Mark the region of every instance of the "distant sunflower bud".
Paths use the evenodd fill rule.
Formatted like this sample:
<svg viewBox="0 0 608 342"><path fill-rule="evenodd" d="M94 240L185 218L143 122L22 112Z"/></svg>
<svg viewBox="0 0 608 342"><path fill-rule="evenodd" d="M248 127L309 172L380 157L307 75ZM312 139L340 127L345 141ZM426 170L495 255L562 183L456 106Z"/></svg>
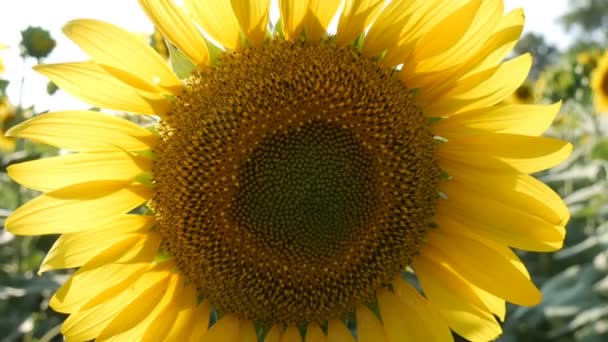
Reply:
<svg viewBox="0 0 608 342"><path fill-rule="evenodd" d="M58 89L57 85L53 82L48 82L46 88L47 94L50 95L54 95Z"/></svg>
<svg viewBox="0 0 608 342"><path fill-rule="evenodd" d="M49 31L45 30L40 27L34 27L30 26L25 30L21 32L22 37L21 46L23 47L25 55L37 58L43 58L49 55L56 46L56 42L50 35Z"/></svg>

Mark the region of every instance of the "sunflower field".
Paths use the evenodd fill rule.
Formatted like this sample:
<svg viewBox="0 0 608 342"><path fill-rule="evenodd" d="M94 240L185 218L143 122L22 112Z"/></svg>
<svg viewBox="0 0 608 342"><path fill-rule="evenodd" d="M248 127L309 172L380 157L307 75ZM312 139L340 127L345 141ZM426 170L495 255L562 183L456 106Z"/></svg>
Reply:
<svg viewBox="0 0 608 342"><path fill-rule="evenodd" d="M47 62L61 45L45 27L23 25L18 46L0 46L0 341L194 341L318 342L485 341L608 342L608 0L573 0L558 20L571 44L559 48L537 32L523 32L525 14L521 9L505 11L504 0L277 0L182 0L138 0L140 9L154 26L152 32L132 32L100 20L75 18L63 26L63 33L81 49L86 60ZM24 106L23 96L37 92L50 99L68 95L82 102L84 111L44 101ZM44 87L28 81L30 68L47 78ZM7 77L7 71L19 69L21 78Z"/></svg>

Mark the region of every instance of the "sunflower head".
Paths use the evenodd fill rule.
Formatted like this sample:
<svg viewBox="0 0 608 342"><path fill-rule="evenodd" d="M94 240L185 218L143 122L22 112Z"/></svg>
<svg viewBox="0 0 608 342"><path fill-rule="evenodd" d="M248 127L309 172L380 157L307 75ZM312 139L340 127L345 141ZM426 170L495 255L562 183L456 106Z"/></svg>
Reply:
<svg viewBox="0 0 608 342"><path fill-rule="evenodd" d="M47 113L13 128L9 134L55 145L76 153L10 166L9 173L16 181L45 193L14 212L6 222L7 229L19 235L62 233L44 261L41 270L81 267L53 297L51 307L69 315L61 331L72 340L104 338L230 341L355 341L451 341L452 330L470 340L492 340L500 334L506 301L524 305L536 305L541 296L512 248L549 252L561 248L569 214L559 196L528 174L559 164L571 151L569 143L541 136L560 107L503 103L524 82L532 62L528 54L502 62L522 32L523 14L519 9L504 15L502 0L414 1L279 1L280 22L269 25L270 1L184 0L185 9L170 1L140 0L142 7L169 45L172 66L141 39L115 26L92 20L74 20L63 29L91 57L91 61L39 66L35 68L60 87L99 107L143 114L155 119L147 129L107 114L82 111ZM330 21L337 15L337 32L327 32Z"/></svg>
<svg viewBox="0 0 608 342"><path fill-rule="evenodd" d="M5 96L0 96L0 150L7 152L13 152L16 146L16 139L5 136L5 129L10 122L15 118L15 110L13 106Z"/></svg>
<svg viewBox="0 0 608 342"><path fill-rule="evenodd" d="M598 112L608 112L608 50L604 55L599 58L596 66L592 73L591 80L591 86L594 98L594 103L595 107Z"/></svg>
<svg viewBox="0 0 608 342"><path fill-rule="evenodd" d="M0 74L4 72L5 71L5 67L3 61L3 60L0 56ZM7 46L0 44L0 51L6 49L7 47Z"/></svg>

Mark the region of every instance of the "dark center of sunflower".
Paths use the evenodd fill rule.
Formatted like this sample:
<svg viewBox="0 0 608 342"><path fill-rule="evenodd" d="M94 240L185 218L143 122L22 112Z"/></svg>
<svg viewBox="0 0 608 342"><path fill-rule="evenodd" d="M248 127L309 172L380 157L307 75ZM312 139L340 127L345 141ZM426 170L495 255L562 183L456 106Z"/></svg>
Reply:
<svg viewBox="0 0 608 342"><path fill-rule="evenodd" d="M516 94L517 98L523 101L531 101L532 99L532 91L531 86L527 84L522 85L516 89Z"/></svg>
<svg viewBox="0 0 608 342"><path fill-rule="evenodd" d="M359 232L371 218L376 200L374 192L374 174L371 157L350 130L321 122L313 122L266 138L252 152L239 171L238 182L239 186L235 193L232 213L238 224L272 249L288 258L299 257L305 262L312 257L330 257Z"/></svg>
<svg viewBox="0 0 608 342"><path fill-rule="evenodd" d="M157 148L154 166L155 194L151 204L157 215L158 229L184 275L218 310L267 324L297 324L343 317L361 303L372 301L377 290L388 285L404 270L418 250L430 225L438 188L439 170L434 157L434 141L426 119L412 101L412 95L392 73L350 48L339 49L331 44L314 45L273 41L263 46L225 54L216 66L196 73L189 79L186 89L175 101L172 111L161 124L162 141Z"/></svg>
<svg viewBox="0 0 608 342"><path fill-rule="evenodd" d="M608 72L604 72L602 77L601 86L602 91L604 96L607 96L608 94Z"/></svg>

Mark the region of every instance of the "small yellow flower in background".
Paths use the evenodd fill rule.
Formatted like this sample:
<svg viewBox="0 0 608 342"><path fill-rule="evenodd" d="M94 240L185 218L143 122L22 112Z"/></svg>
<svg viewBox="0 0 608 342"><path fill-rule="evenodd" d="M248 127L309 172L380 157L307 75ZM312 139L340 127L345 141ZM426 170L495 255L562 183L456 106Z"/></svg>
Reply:
<svg viewBox="0 0 608 342"><path fill-rule="evenodd" d="M14 138L9 137L5 136L6 127L9 122L15 118L15 109L6 97L1 97L0 100L0 151L7 152L13 152L16 146L16 142Z"/></svg>
<svg viewBox="0 0 608 342"><path fill-rule="evenodd" d="M528 54L502 62L519 37L524 21L521 9L504 15L502 0L415 1L395 0L383 8L383 1L280 1L280 33L267 32L270 1L185 1L185 10L170 1L140 0L142 7L165 38L189 60L193 68L186 79L179 79L163 58L138 37L118 27L94 20L74 20L63 31L89 55L90 61L37 66L37 70L61 88L98 107L158 117L158 124L148 129L105 113L68 110L40 115L9 130L10 135L50 144L76 153L13 165L7 171L16 182L45 193L16 210L6 221L6 230L19 235L61 234L43 262L39 271L80 267L50 300L55 310L69 314L61 330L68 340L84 341L93 339L195 341L292 341L355 341L345 322L355 321L357 341L452 341L451 330L470 340L489 341L500 335L506 301L521 305L537 305L542 296L512 248L543 252L561 249L570 213L557 194L529 174L555 166L570 155L570 143L540 136L550 125L561 105L500 104L525 81L532 62ZM198 25L225 49L216 59ZM340 10L336 36L327 35L326 28Z"/></svg>
<svg viewBox="0 0 608 342"><path fill-rule="evenodd" d="M4 72L5 70L5 68L2 57L0 57L0 74ZM5 49L8 47L5 45L0 44L0 51Z"/></svg>
<svg viewBox="0 0 608 342"><path fill-rule="evenodd" d="M608 112L608 50L598 59L596 68L593 71L591 77L591 88L593 93L594 103L595 109L599 112Z"/></svg>
<svg viewBox="0 0 608 342"><path fill-rule="evenodd" d="M15 112L14 108L9 101L7 97L0 93L0 151L7 152L12 152L15 148L16 144L15 139L5 136L5 128L7 123L12 120L15 116ZM0 73L4 73L5 69L2 58L0 56ZM0 50L6 49L7 46L0 44Z"/></svg>
<svg viewBox="0 0 608 342"><path fill-rule="evenodd" d="M10 152L14 151L16 146L16 142L15 139L5 136L5 133L3 129L0 129L0 151L6 152Z"/></svg>
<svg viewBox="0 0 608 342"><path fill-rule="evenodd" d="M9 101L5 96L1 96L0 99L0 151L11 152L15 150L15 139L4 135L6 125L15 118L15 108Z"/></svg>
<svg viewBox="0 0 608 342"><path fill-rule="evenodd" d="M576 56L577 63L583 66L587 66L593 68L597 65L597 60L601 57L602 53L600 50L594 48L587 51L578 53Z"/></svg>

